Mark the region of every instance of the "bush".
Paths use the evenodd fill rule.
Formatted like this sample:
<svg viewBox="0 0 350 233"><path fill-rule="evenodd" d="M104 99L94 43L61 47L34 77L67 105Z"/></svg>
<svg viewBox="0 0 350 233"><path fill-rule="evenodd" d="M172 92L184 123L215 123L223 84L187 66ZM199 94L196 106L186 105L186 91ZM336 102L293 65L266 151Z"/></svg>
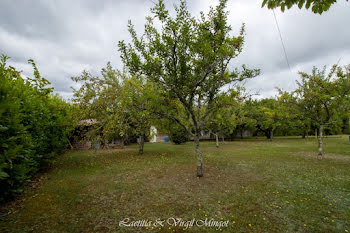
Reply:
<svg viewBox="0 0 350 233"><path fill-rule="evenodd" d="M175 143L176 144L181 144L187 142L189 140L189 136L187 131L185 129L181 128L176 128L178 129L173 129L170 133L170 137L171 141Z"/></svg>
<svg viewBox="0 0 350 233"><path fill-rule="evenodd" d="M67 147L67 135L69 132L69 126L67 118L70 112L70 105L57 96L52 95L52 88L47 87L50 83L40 75L33 61L29 60L34 69L34 78L23 79L20 74L15 68L6 66L7 57L3 55L0 61L0 188L0 203L12 196L22 192L23 186L40 167L50 162L55 155Z"/></svg>

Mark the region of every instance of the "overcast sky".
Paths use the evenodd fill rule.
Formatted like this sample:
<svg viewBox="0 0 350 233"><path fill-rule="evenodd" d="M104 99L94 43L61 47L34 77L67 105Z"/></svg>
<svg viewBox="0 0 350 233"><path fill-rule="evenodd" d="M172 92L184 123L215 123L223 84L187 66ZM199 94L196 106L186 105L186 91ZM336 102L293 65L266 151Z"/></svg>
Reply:
<svg viewBox="0 0 350 233"><path fill-rule="evenodd" d="M119 40L131 40L127 31L127 22L130 18L140 34L145 22L145 17L150 14L149 8L153 6L152 0L131 0L127 1L107 0L77 0L73 1L65 0L56 1L52 0L0 0L0 53L11 57L10 64L23 71L24 76L32 76L32 69L27 63L28 58L34 59L42 75L50 81L57 92L65 98L69 98L73 95L70 87L74 85L70 77L78 75L85 69L97 74L104 65L110 60L115 68L123 68L117 46ZM313 65L320 67L337 63L340 58L340 65L350 64L350 3L343 0L333 6L329 11L319 15L314 15L311 11L301 10L295 7L283 13L279 10L275 10L289 60L291 69L288 68L272 11L261 7L262 0L228 0L229 20L234 33L238 33L242 22L246 23L246 41L243 53L232 62L232 68L246 63L249 67L261 69L262 75L245 83L246 88L252 92L260 92L260 97L270 97L276 94L275 87L280 87L286 90L293 90L296 86L295 81L298 77L298 71L310 72ZM213 0L188 0L189 10L196 16L201 11L207 12L210 5L216 5L217 1ZM166 5L171 8L177 0L165 0Z"/></svg>

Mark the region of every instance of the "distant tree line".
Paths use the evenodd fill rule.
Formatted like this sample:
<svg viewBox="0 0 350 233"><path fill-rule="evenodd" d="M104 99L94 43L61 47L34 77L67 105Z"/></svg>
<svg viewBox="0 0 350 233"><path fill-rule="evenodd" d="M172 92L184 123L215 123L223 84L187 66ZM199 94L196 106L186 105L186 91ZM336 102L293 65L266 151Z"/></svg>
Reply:
<svg viewBox="0 0 350 233"><path fill-rule="evenodd" d="M326 68L321 69L313 68L311 74L300 72L301 81L297 83L297 89L287 92L280 89L275 97L259 99L257 95L247 93L243 87L237 86L219 92L215 102L215 108L208 119L202 127L198 135L211 133L216 138L216 146L219 147L219 138L225 138L229 140L234 140L238 137L242 137L247 132L254 136L263 136L272 141L274 136L300 136L304 138L315 135L319 138L319 155L322 155L322 134L331 135L349 133L350 103L350 66L340 67L335 65L326 75ZM106 144L115 138L125 141L132 136L144 139L139 140L139 153L142 154L144 141L150 134L150 126L154 125L163 132L168 133L173 142L177 144L183 143L191 139L196 140L183 125L184 124L192 130L189 119L178 122L177 118L184 118L185 111L181 106L180 100L164 96L165 92L157 89L157 84L137 76L114 70L109 63L102 70L102 77L94 76L84 71L82 76L72 78L76 81L84 83L80 89L74 91L75 101L79 106L81 119L88 118L98 119L95 129L103 128L103 133L97 130L96 138L100 137L102 144ZM198 111L198 105L194 104L193 111Z"/></svg>
<svg viewBox="0 0 350 233"><path fill-rule="evenodd" d="M224 136L233 139L240 136L242 137L244 132L250 132L253 136L264 135L267 139L272 140L274 135L283 136L292 136L299 135L304 138L310 135L315 135L318 137L319 151L319 155L322 155L322 134L325 133L329 135L350 133L350 66L341 67L334 65L327 74L325 66L323 69L313 68L311 74L300 72L301 81L297 82L298 86L295 90L288 92L279 89L279 93L273 98L254 99L241 88L233 95L226 94L226 97L230 96L224 108L220 109L211 119L205 130L212 132L216 135ZM217 141L218 147L218 137L216 137Z"/></svg>

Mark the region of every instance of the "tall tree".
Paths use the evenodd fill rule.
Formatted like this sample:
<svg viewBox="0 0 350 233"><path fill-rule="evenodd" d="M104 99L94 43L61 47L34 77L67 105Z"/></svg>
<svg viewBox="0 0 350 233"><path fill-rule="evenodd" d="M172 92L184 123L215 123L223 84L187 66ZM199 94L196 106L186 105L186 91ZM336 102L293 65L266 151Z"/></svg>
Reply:
<svg viewBox="0 0 350 233"><path fill-rule="evenodd" d="M131 22L127 25L132 38L132 43L127 45L124 41L119 41L119 49L121 53L121 58L131 74L143 76L149 80L155 82L162 93L165 101L174 103L171 105L179 111L174 115L166 111L159 112L162 116L170 118L177 122L193 136L194 140L197 158L197 177L203 176L202 165L202 155L200 149L200 136L202 130L211 116L220 92L223 87L233 82L256 76L260 72L256 70L250 70L244 67L242 72L229 69L229 62L241 53L244 41L244 24L238 36L229 35L232 30L227 21L227 13L225 9L227 0L220 0L219 5L211 9L206 16L202 11L199 19L191 16L185 1L181 1L180 5L175 7L176 17L171 17L162 0L160 0L151 11L154 17L147 17L144 34L139 38ZM160 23L160 27L154 25L154 20Z"/></svg>
<svg viewBox="0 0 350 233"><path fill-rule="evenodd" d="M101 70L102 76L92 76L89 72L85 71L79 76L71 78L75 81L83 83L78 90L74 90L74 101L80 106L79 119L93 119L95 123L92 132L91 136L105 144L115 139L121 139L122 144L127 137L133 135L138 135L139 150L139 154L143 153L144 144L145 138L148 133L150 126L150 115L148 109L148 100L147 95L152 94L152 85L140 76L131 76L126 72L113 69L110 63L107 63L107 66Z"/></svg>
<svg viewBox="0 0 350 233"><path fill-rule="evenodd" d="M139 148L139 154L143 154L145 138L149 131L151 125L150 102L153 99L148 97L151 95L154 95L153 90L152 83L149 82L141 76L129 76L124 73L122 76L123 77L122 96L121 100L126 109L133 127L135 134L139 136L138 138Z"/></svg>
<svg viewBox="0 0 350 233"><path fill-rule="evenodd" d="M318 155L323 155L323 131L324 127L337 121L342 113L341 108L344 111L349 111L348 107L350 91L350 75L349 68L346 68L344 73L343 69L334 65L327 76L326 73L326 67L320 70L314 67L311 74L300 72L301 80L298 84L298 88L295 93L298 102L304 110L306 117L310 119L312 122L316 123L319 129L318 138Z"/></svg>
<svg viewBox="0 0 350 233"><path fill-rule="evenodd" d="M78 119L81 120L92 119L94 123L90 133L90 139L96 139L105 144L112 138L121 138L122 140L130 128L130 119L125 107L121 102L122 83L117 71L113 69L109 62L106 67L101 70L101 76L95 76L84 70L80 76L72 77L72 80L78 83L82 83L78 90L73 88L74 96L73 100L80 108Z"/></svg>

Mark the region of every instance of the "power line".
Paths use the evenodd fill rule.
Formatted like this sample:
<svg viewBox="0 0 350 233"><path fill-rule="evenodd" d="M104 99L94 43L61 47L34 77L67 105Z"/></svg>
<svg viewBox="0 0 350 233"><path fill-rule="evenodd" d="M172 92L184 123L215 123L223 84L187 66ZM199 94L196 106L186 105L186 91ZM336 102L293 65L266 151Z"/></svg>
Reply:
<svg viewBox="0 0 350 233"><path fill-rule="evenodd" d="M291 71L291 70L288 58L285 47L282 37L281 33L277 19L276 15L273 9L272 9L275 21L278 31L281 42L283 49L286 61L290 71Z"/></svg>
<svg viewBox="0 0 350 233"><path fill-rule="evenodd" d="M338 66L341 59L341 57L340 57L337 63L337 67Z"/></svg>

